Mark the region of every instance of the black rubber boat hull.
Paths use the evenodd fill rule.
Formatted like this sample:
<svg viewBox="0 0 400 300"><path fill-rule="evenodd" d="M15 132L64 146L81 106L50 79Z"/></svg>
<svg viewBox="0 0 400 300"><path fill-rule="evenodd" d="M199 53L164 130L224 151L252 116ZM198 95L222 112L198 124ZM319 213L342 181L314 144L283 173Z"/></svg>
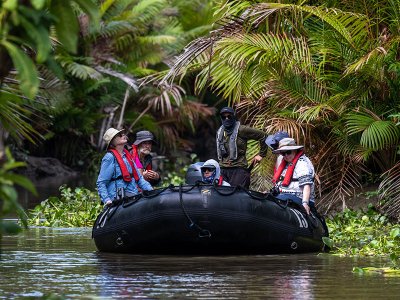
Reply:
<svg viewBox="0 0 400 300"><path fill-rule="evenodd" d="M319 218L307 216L301 208L288 206L271 197L255 192L239 190L229 187L195 186L185 186L153 191L149 196L122 202L118 205L104 210L97 219L93 228L93 237L98 251L125 253L158 254L232 254L317 252L323 249L322 237L328 234Z"/></svg>

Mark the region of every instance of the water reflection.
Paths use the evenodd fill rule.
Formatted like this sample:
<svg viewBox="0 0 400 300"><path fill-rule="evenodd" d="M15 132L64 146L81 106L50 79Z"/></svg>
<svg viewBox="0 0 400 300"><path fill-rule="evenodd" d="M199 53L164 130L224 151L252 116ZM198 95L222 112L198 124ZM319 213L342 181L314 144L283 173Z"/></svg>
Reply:
<svg viewBox="0 0 400 300"><path fill-rule="evenodd" d="M349 299L397 299L400 291L400 279L377 276L359 276L351 272L353 266L381 266L386 262L377 260L358 260L341 258L330 255L305 254L300 255L218 256L207 257L197 256L168 256L98 253L90 236L91 229L34 228L21 235L4 237L0 264L0 299L20 298L28 296L35 297L52 292L63 294L69 299L111 298L116 299L162 299L166 298L217 299Z"/></svg>

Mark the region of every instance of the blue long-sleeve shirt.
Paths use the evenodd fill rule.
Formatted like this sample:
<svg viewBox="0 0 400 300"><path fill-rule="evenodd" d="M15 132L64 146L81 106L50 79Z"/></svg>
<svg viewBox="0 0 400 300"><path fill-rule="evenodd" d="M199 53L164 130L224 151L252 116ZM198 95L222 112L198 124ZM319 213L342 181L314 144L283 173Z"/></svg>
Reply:
<svg viewBox="0 0 400 300"><path fill-rule="evenodd" d="M124 188L125 193L130 193L135 195L139 193L137 185L143 190L151 190L153 189L150 183L145 180L134 163L134 166L139 177L137 184L134 178L129 182L125 182L122 178L122 173L120 168L116 159L112 153L109 152L105 154L102 160L100 170L96 184L98 189L98 193L100 197L102 202L105 203L109 200L113 200L116 199L117 193L118 188ZM124 152L122 158L128 170L128 172L132 174L132 169L131 167ZM120 177L121 175L121 179L111 181L111 179Z"/></svg>

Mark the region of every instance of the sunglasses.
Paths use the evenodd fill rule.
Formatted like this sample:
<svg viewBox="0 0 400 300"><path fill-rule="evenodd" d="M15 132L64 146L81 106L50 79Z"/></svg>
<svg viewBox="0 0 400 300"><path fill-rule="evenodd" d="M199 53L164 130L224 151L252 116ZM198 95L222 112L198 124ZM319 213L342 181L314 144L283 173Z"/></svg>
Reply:
<svg viewBox="0 0 400 300"><path fill-rule="evenodd" d="M202 172L212 172L216 169L214 168L212 168L204 167L203 169L202 167Z"/></svg>
<svg viewBox="0 0 400 300"><path fill-rule="evenodd" d="M221 119L223 120L226 119L230 119L228 120L233 119L233 116L231 115L221 115Z"/></svg>
<svg viewBox="0 0 400 300"><path fill-rule="evenodd" d="M121 132L117 134L116 137L122 137L126 135L127 134Z"/></svg>
<svg viewBox="0 0 400 300"><path fill-rule="evenodd" d="M283 156L292 154L293 151L292 150L288 150L288 151L281 152L279 153Z"/></svg>

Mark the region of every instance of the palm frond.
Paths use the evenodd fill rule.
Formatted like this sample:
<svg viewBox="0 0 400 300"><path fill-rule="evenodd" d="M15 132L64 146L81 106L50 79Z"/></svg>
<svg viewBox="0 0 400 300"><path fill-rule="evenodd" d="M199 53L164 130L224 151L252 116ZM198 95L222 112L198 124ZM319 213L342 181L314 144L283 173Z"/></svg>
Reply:
<svg viewBox="0 0 400 300"><path fill-rule="evenodd" d="M355 73L362 70L362 68L369 64L372 60L372 63L376 63L376 60L379 59L383 60L384 56L388 53L387 52L383 47L377 47L362 57L357 61L349 65L346 69L344 73L346 75L354 74Z"/></svg>
<svg viewBox="0 0 400 300"><path fill-rule="evenodd" d="M400 192L399 194L400 186L400 162L399 162L387 171L381 175L382 181L379 186L379 193L380 191L379 197L382 203L379 207L385 214L398 220L400 220Z"/></svg>
<svg viewBox="0 0 400 300"><path fill-rule="evenodd" d="M141 0L134 6L130 12L126 12L127 15L122 17L126 17L133 24L140 24L144 25L147 24L157 16L160 12L163 9L167 6L167 2L164 0Z"/></svg>
<svg viewBox="0 0 400 300"><path fill-rule="evenodd" d="M371 27L365 15L347 12L342 11L338 9L312 6L275 3L261 3L252 7L252 11L249 15L249 18L254 26L257 26L273 13L280 11L290 11L295 15L296 15L300 22L307 17L298 18L298 15L302 13L307 13L308 16L313 16L328 24L338 33L351 45L355 46L355 42L359 40L363 40L367 33L365 29Z"/></svg>
<svg viewBox="0 0 400 300"><path fill-rule="evenodd" d="M73 61L61 61L61 65L65 68L66 73L68 73L77 78L85 80L88 79L98 79L102 78L102 75L96 70L90 66L85 64L78 63Z"/></svg>
<svg viewBox="0 0 400 300"><path fill-rule="evenodd" d="M35 130L30 121L30 116L32 115L32 111L24 107L23 103L25 102L24 98L19 96L0 89L0 109L1 125L17 142L21 142L24 139L28 139L31 143L36 144L37 140L44 137L36 130Z"/></svg>
<svg viewBox="0 0 400 300"><path fill-rule="evenodd" d="M113 21L101 27L99 34L101 36L104 38L108 38L117 37L127 33L131 33L136 31L136 28L131 24L125 20L120 20L116 21Z"/></svg>
<svg viewBox="0 0 400 300"><path fill-rule="evenodd" d="M400 136L400 131L398 127L392 121L388 120L382 120L377 116L368 111L366 112L358 112L350 113L347 117L346 125L348 132L350 135L358 133L362 133L361 134L360 144L364 147L369 148L375 151L384 149L392 146L397 144L399 140Z"/></svg>
<svg viewBox="0 0 400 300"><path fill-rule="evenodd" d="M173 111L173 105L179 106L182 104L183 100L182 96L185 92L181 86L177 85L171 85L159 84L155 90L153 90L153 93L148 93L144 96L140 98L140 102L148 103L148 106L152 108L155 111L161 111L162 115L172 115Z"/></svg>

